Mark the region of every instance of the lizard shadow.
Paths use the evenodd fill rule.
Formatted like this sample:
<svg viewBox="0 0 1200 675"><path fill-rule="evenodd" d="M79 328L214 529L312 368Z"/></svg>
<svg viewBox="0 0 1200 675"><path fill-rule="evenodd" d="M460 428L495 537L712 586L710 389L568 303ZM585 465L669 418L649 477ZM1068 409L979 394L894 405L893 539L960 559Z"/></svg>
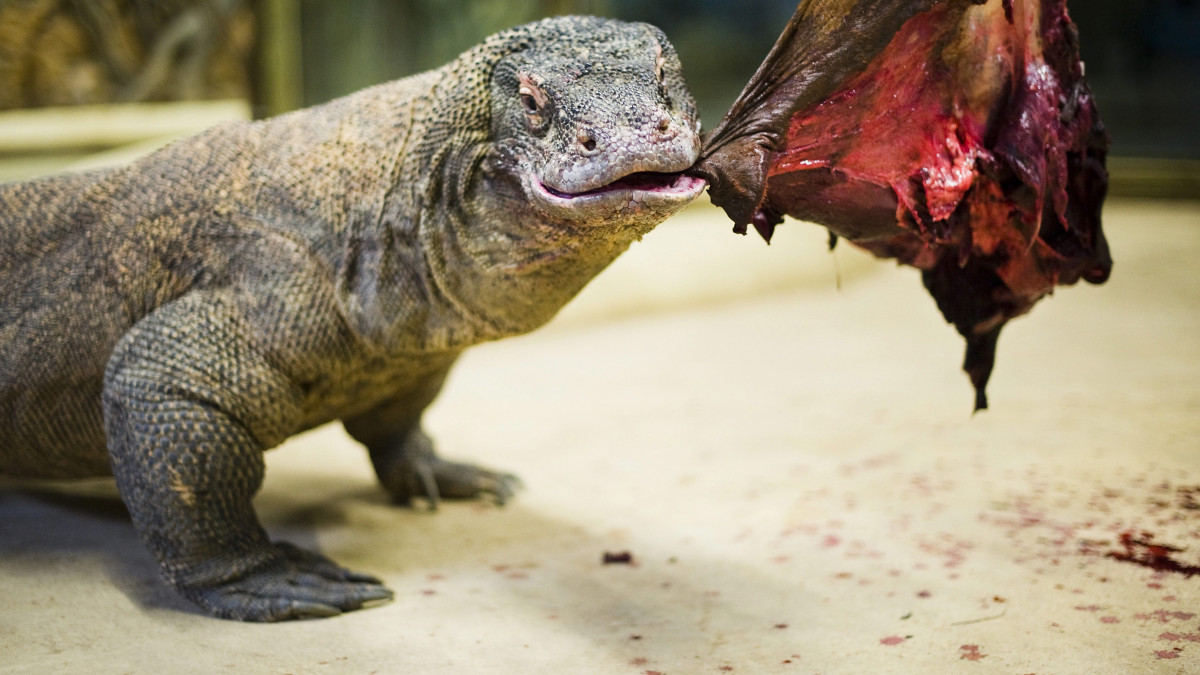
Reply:
<svg viewBox="0 0 1200 675"><path fill-rule="evenodd" d="M204 615L162 580L157 563L133 527L132 519L112 479L91 479L79 481L23 481L0 478L0 568L23 569L36 576L69 560L76 576L101 575L140 608ZM444 538L449 530L469 531L472 527L463 520L476 520L480 514L500 511L492 504L476 501L449 501L436 511L421 502L407 507L392 500L372 477L349 474L329 475L302 469L274 469L255 501L255 508L272 541L284 541L325 555L354 571L373 573L413 562L413 551L454 555L454 547L421 544L423 537Z"/></svg>
<svg viewBox="0 0 1200 675"><path fill-rule="evenodd" d="M477 592L505 605L512 603L555 613L557 624L626 660L644 655L666 662L690 658L696 646L711 640L709 619L697 620L698 613L717 615L725 626L769 624L780 617L764 617L759 609L733 600L733 596L789 600L793 610L820 604L812 596L782 579L764 575L752 566L720 558L693 558L677 564L647 559L637 568L601 564L600 554L608 548L621 548L610 537L518 500L503 510L483 502L447 502L435 515L426 509L397 507L370 477L283 470L255 501L261 521L271 536L322 553L353 570L378 574L401 597L436 591L443 577L480 585ZM75 566L76 574L102 576L141 609L203 616L161 580L156 563L137 535L114 485L109 481L83 485L17 485L0 483L0 566L26 567L31 575L58 573L52 565L63 558L88 561ZM651 630L660 633L652 651L638 641L612 640L613 625L625 623L630 634ZM379 620L394 621L387 608L378 609Z"/></svg>
<svg viewBox="0 0 1200 675"><path fill-rule="evenodd" d="M51 568L65 560L70 562L74 574L89 575L94 570L108 578L115 587L141 607L189 610L189 603L175 595L160 579L157 565L135 532L130 516L111 479L98 479L71 483L49 482L0 482L0 566L27 567L31 569Z"/></svg>
<svg viewBox="0 0 1200 675"><path fill-rule="evenodd" d="M92 479L70 482L48 481L20 481L0 479L0 570L6 565L38 571L69 559L79 575L102 574L121 592L143 609L175 611L200 615L204 614L176 593L162 579L157 564L133 527L132 519L112 479ZM319 504L303 498L291 501L281 494L268 494L256 502L266 502L265 515L260 518L273 539L282 539L306 549L321 552L317 540L317 529L338 522L337 509L328 503ZM338 492L350 500L387 504L387 498L378 490L348 479L331 485L327 478L321 489ZM304 488L294 490L303 496Z"/></svg>

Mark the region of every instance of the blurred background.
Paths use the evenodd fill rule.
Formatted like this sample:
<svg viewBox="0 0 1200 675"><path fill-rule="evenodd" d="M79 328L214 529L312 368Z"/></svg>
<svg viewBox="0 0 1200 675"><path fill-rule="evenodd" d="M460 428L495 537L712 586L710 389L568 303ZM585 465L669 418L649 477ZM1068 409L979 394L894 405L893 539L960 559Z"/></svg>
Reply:
<svg viewBox="0 0 1200 675"><path fill-rule="evenodd" d="M0 181L69 167L95 151L193 131L228 117L265 116L324 101L369 85L436 67L497 30L552 14L586 13L653 22L664 29L678 49L707 128L713 127L762 59L796 6L794 0L533 0L527 1L471 0L0 0ZM1200 0L1089 0L1070 3L1070 11L1079 28L1087 74L1113 138L1113 192L1126 195L1194 197L1200 188Z"/></svg>

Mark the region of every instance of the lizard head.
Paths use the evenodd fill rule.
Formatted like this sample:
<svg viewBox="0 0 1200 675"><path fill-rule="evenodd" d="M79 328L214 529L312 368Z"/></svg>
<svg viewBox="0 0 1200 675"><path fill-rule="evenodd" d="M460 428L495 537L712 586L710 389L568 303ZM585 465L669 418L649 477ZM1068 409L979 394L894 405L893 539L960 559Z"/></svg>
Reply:
<svg viewBox="0 0 1200 675"><path fill-rule="evenodd" d="M517 183L524 198L543 218L570 225L621 227L647 231L698 197L706 184L702 179L682 173L696 161L701 143L695 103L684 82L679 59L662 31L650 25L568 16L535 24L545 35L499 60L491 78L491 123L497 158L491 170L505 172Z"/></svg>

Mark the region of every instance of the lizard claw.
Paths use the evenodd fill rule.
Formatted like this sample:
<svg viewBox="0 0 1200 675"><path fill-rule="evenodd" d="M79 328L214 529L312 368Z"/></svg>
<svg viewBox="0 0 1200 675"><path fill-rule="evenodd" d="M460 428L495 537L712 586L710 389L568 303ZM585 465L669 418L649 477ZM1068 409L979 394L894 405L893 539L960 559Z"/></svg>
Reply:
<svg viewBox="0 0 1200 675"><path fill-rule="evenodd" d="M523 485L519 478L512 474L493 471L469 464L447 461L430 454L410 464L408 480L394 482L390 490L399 503L409 503L415 497L424 498L431 510L436 510L442 499L473 499L489 495L499 506L504 505Z"/></svg>
<svg viewBox="0 0 1200 675"><path fill-rule="evenodd" d="M398 504L409 505L415 498L425 501L429 510L437 510L442 499L474 499L488 496L499 505L504 505L523 484L515 475L495 471L469 464L445 460L438 456L429 437L418 429L399 443L368 444L372 462L381 483Z"/></svg>
<svg viewBox="0 0 1200 675"><path fill-rule="evenodd" d="M296 619L330 617L375 603L392 599L393 593L375 577L346 570L324 556L281 542L248 556L243 565L227 559L213 561L217 569L227 571L218 578L194 579L178 585L182 593L210 614L222 618L250 621L271 622ZM266 561L255 564L251 560L256 557Z"/></svg>

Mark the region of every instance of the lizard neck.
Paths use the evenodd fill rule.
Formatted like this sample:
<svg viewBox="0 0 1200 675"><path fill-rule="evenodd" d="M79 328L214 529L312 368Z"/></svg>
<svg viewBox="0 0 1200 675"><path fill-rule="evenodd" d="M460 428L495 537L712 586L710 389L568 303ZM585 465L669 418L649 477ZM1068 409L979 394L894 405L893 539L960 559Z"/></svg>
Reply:
<svg viewBox="0 0 1200 675"><path fill-rule="evenodd" d="M458 350L475 343L528 332L549 321L587 283L662 218L614 223L559 219L535 210L526 188L492 138L489 98L460 83L479 81L463 75L481 68L477 52L441 69L362 92L307 114L287 126L293 136L280 146L312 148L284 174L297 177L285 201L308 204L311 240L334 273L338 302L356 332L389 351L426 352ZM324 196L316 205L311 194Z"/></svg>
<svg viewBox="0 0 1200 675"><path fill-rule="evenodd" d="M420 240L431 288L452 307L454 314L471 329L477 342L529 332L549 321L588 283L639 238L652 229L655 223L614 228L606 223L558 220L536 211L511 173L493 168L492 148L481 145L451 160L438 198L429 211L438 217L421 219Z"/></svg>
<svg viewBox="0 0 1200 675"><path fill-rule="evenodd" d="M656 223L611 228L602 223L556 220L535 211L521 183L497 156L486 109L462 99L462 91L423 80L426 93L413 100L403 147L394 149L401 154L379 153L378 174L369 181L378 186L372 199L335 210L335 251L331 251L341 302L355 329L389 350L424 352L461 349L471 344L528 332L546 323L586 284ZM450 67L437 75L453 78L456 71Z"/></svg>

